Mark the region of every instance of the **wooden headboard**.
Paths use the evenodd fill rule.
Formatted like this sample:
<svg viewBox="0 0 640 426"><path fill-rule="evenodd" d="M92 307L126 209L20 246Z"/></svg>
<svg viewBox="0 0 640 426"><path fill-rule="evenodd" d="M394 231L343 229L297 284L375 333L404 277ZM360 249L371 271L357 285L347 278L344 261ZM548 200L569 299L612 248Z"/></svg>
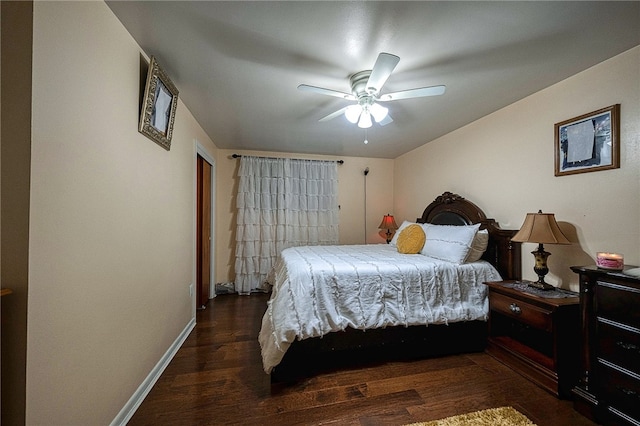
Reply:
<svg viewBox="0 0 640 426"><path fill-rule="evenodd" d="M480 223L480 229L487 229L489 236L489 244L482 258L494 265L504 280L521 280L521 243L512 242L511 238L516 234L517 230L502 230L495 220L487 218L483 211L477 206L459 195L446 191L426 207L421 217L415 220L419 223L428 223L444 225L468 225Z"/></svg>

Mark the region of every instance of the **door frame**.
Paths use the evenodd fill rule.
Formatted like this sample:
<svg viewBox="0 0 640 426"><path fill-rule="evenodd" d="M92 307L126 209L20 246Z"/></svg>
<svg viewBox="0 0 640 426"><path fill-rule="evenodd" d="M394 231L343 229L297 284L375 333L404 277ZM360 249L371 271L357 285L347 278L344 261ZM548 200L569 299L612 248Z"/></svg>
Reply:
<svg viewBox="0 0 640 426"><path fill-rule="evenodd" d="M194 182L193 186L194 202L193 221L194 219L193 232L194 259L193 266L193 292L192 296L193 308L193 314L195 317L196 303L196 296L197 292L195 287L197 283L196 259L197 253L197 212L198 208L197 201L197 157L200 156L211 164L211 227L210 272L210 285L209 294L210 300L216 296L215 289L215 207L216 203L215 192L215 176L216 166L214 158L204 146L196 139L194 139L195 147L195 154L193 157Z"/></svg>

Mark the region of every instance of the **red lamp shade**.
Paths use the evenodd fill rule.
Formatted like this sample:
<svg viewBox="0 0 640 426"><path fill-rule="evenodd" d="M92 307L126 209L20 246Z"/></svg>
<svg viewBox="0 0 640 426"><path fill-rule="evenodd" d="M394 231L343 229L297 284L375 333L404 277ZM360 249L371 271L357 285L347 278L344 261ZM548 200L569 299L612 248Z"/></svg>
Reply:
<svg viewBox="0 0 640 426"><path fill-rule="evenodd" d="M379 229L386 230L386 238L388 244L391 241L394 231L398 229L398 225L396 223L393 215L388 214L383 217L381 224L379 225Z"/></svg>
<svg viewBox="0 0 640 426"><path fill-rule="evenodd" d="M396 223L393 215L388 214L383 217L381 224L379 225L379 229L390 230L392 231L398 229L398 227Z"/></svg>

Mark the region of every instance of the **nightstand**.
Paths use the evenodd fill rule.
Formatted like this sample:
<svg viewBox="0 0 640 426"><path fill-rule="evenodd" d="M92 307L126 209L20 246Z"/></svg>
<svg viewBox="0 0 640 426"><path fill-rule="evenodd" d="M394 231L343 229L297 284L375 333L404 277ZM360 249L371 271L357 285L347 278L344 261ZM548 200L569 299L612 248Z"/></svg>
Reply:
<svg viewBox="0 0 640 426"><path fill-rule="evenodd" d="M579 354L579 294L561 290L543 291L528 287L526 282L503 281L485 283L489 288L489 334L487 348L488 353L546 390L559 397L566 398L571 396L571 390L577 381Z"/></svg>

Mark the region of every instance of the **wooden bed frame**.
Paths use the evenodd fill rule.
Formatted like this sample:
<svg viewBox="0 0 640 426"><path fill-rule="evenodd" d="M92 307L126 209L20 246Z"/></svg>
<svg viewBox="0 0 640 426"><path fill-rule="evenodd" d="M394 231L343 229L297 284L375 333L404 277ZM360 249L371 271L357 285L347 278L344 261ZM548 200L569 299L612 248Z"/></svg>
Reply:
<svg viewBox="0 0 640 426"><path fill-rule="evenodd" d="M416 222L423 223L459 225L481 224L480 229L487 229L489 233L489 244L482 258L492 264L498 271L504 280L521 280L521 254L520 243L512 242L511 239L519 230L502 230L494 219L488 219L482 210L473 203L456 194L449 192L445 192L434 200L424 211L421 217L417 218Z"/></svg>
<svg viewBox="0 0 640 426"><path fill-rule="evenodd" d="M271 372L271 382L291 382L323 372L348 367L361 366L377 362L408 360L459 353L465 353L483 351L486 343L487 325L486 321L469 321L441 325L398 327L388 327L383 329L361 330L348 329L343 332L330 333L320 338L313 338L293 342L280 363ZM492 219L488 219L482 210L473 203L456 194L445 192L428 205L416 222L437 224L458 225L481 224L480 229L487 229L489 234L489 245L482 258L494 265L504 280L521 280L521 255L520 244L510 241L518 230L504 230Z"/></svg>

